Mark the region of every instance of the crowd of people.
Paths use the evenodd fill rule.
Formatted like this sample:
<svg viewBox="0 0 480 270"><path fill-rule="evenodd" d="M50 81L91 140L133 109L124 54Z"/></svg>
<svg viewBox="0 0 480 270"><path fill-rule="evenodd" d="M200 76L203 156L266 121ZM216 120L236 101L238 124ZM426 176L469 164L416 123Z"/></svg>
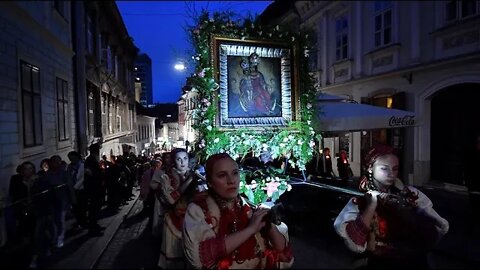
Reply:
<svg viewBox="0 0 480 270"><path fill-rule="evenodd" d="M290 246L287 226L283 223L273 223L266 218L270 210L249 205L239 194L239 164L226 153L210 155L205 164L206 191L199 188L192 166L187 166L189 157L185 150L177 149L170 154L168 166L161 167L151 174L150 187L161 208L161 218L156 218L162 223L161 244L158 265L161 269L210 268L226 269L241 268L280 269L292 267L294 259ZM352 198L337 217L333 225L350 250L364 255L358 268L377 269L421 268L426 269L430 267L427 257L428 252L448 231L450 224L435 211L429 198L415 187L405 185L397 178L399 162L393 148L380 145L372 148L366 158L367 170L361 180L359 189L365 195Z"/></svg>
<svg viewBox="0 0 480 270"><path fill-rule="evenodd" d="M339 153L336 154L337 158L336 159L337 175L333 169L332 158L330 148L327 147L322 150L320 154L315 153L311 161L307 163L306 168L307 179L311 181L330 180L329 183L333 183L337 182L341 186L347 186L349 180L352 180L353 174L348 158L347 152L342 148Z"/></svg>
<svg viewBox="0 0 480 270"><path fill-rule="evenodd" d="M288 268L293 264L293 258L289 243L288 230L284 223L274 224L267 220L268 209L260 208L250 205L239 195L240 171L238 163L227 154L214 154L207 159L204 166L200 165L194 155L188 154L185 149L176 149L151 163L150 169L144 172L141 187L145 187L141 197L144 201L144 207L151 207L150 194L153 194L152 231L160 236L161 246L157 267L164 269L209 268L228 269L232 268L255 269Z"/></svg>
<svg viewBox="0 0 480 270"><path fill-rule="evenodd" d="M161 249L158 260L158 267L164 269L208 268L227 269L239 268L248 269L281 269L290 268L294 261L287 225L280 221L271 221L269 209L250 205L240 194L240 170L238 162L225 153L211 155L202 165L193 154L182 148L149 157L138 157L130 155L100 159L98 144L89 148L90 154L84 161L78 153L73 151L68 154L69 163L63 162L58 155L42 161L40 171L36 173L34 164L25 161L18 168L18 174L11 177L10 196L15 203L13 208L14 224L13 235L31 242L34 249L32 267L38 257L48 255L52 247L61 248L65 237L65 217L70 210L76 220L76 226L87 229L91 236L102 235L102 228L98 224L100 210L103 206L114 211L132 197L132 188L138 184L144 213L148 214L153 235L160 239ZM448 231L450 224L435 211L429 198L416 188L404 184L397 178L399 162L394 149L388 146L379 145L372 148L366 158L366 170L361 179L359 189L365 195L353 197L339 214L333 226L348 248L354 252L364 254L364 262L361 267L380 269L389 268L428 268L426 254Z"/></svg>
<svg viewBox="0 0 480 270"><path fill-rule="evenodd" d="M20 244L31 248L32 256L30 267L34 268L38 266L38 261L51 255L53 250L63 247L67 229L86 230L89 237L102 236L105 228L97 224L104 205L106 210L115 213L133 197L133 187L139 183L144 164L152 158L130 154L122 156L110 156L109 160L105 155L100 159L99 144L92 144L89 148L89 155L85 160L76 150L68 153L68 161L63 160L58 154L44 159L40 162L38 171L32 162L24 162L17 167L16 174L11 177L8 193L8 204L3 207L5 228L3 237L5 246L12 246ZM67 216L74 219L73 228L67 228Z"/></svg>

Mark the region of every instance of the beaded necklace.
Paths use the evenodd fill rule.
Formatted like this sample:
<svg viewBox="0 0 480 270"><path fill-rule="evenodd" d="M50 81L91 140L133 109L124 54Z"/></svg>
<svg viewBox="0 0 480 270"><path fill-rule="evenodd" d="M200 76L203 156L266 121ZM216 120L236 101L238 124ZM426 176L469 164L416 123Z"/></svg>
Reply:
<svg viewBox="0 0 480 270"><path fill-rule="evenodd" d="M234 200L226 200L221 198L216 194L212 192L211 195L218 205L220 209L221 215L219 225L219 235L224 236L231 234L244 229L248 226L249 220L247 213L251 208L247 205L243 205L239 194ZM254 258L258 256L257 243L255 237L251 236L248 240L243 243L229 255L223 259L221 265L227 264L230 265L234 261L241 265L246 260Z"/></svg>

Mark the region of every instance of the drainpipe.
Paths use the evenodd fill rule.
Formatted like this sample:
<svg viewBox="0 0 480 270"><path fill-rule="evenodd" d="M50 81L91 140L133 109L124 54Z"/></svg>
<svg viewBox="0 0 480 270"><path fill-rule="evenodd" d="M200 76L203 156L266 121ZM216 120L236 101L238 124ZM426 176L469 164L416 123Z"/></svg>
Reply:
<svg viewBox="0 0 480 270"><path fill-rule="evenodd" d="M73 57L73 83L75 103L75 117L77 141L77 150L81 155L85 157L87 153L88 143L86 131L87 127L86 121L87 117L87 109L86 107L87 103L86 80L85 66L86 64L84 50L85 52L85 25L84 23L85 13L84 1L73 1L71 6L72 22L72 48L75 53Z"/></svg>

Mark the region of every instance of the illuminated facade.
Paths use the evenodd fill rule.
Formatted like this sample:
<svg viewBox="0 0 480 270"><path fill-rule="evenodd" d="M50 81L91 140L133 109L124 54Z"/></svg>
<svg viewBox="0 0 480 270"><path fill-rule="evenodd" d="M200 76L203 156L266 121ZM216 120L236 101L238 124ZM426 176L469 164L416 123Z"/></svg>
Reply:
<svg viewBox="0 0 480 270"><path fill-rule="evenodd" d="M331 148L333 155L344 147L349 153L350 162L355 175L359 175L365 150L375 142L388 143L400 149L401 167L401 177L409 184L423 185L430 181L444 183L460 188L465 184L461 174L463 161L461 159L469 147L468 142L480 132L480 127L473 115L480 115L480 109L475 103L480 97L480 20L480 5L478 1L299 1L286 4L276 0L261 16L264 22L281 25L293 31L297 28L307 27L313 30L316 47L309 52L311 73L316 77L319 90L332 94L346 96L359 102L385 107L397 108L415 112L420 121L420 126L415 128L374 130L336 134L325 140L326 146Z"/></svg>

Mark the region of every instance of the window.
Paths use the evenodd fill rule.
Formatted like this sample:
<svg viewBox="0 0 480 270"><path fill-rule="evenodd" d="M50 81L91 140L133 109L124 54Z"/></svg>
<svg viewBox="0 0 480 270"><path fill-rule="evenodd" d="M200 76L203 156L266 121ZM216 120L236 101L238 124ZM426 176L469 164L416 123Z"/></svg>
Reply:
<svg viewBox="0 0 480 270"><path fill-rule="evenodd" d="M445 16L446 22L450 22L466 18L475 15L479 13L478 9L478 5L477 1L473 0L464 0L462 1L449 1L445 3Z"/></svg>
<svg viewBox="0 0 480 270"><path fill-rule="evenodd" d="M129 105L131 104L127 105L129 106L129 130L132 130L133 128L133 122L134 116L133 109L133 105Z"/></svg>
<svg viewBox="0 0 480 270"><path fill-rule="evenodd" d="M127 92L131 92L133 91L134 93L134 88L132 86L132 78L133 80L132 72L130 67L127 67L126 72L126 84Z"/></svg>
<svg viewBox="0 0 480 270"><path fill-rule="evenodd" d="M87 15L86 18L86 49L89 54L94 55L95 53L95 37L94 39L95 33L94 22L91 15Z"/></svg>
<svg viewBox="0 0 480 270"><path fill-rule="evenodd" d="M95 134L95 121L94 123L95 117L94 112L95 102L94 95L91 91L88 95L87 109L88 111L88 135L90 136L94 136Z"/></svg>
<svg viewBox="0 0 480 270"><path fill-rule="evenodd" d="M117 57L115 53L116 46L115 48L115 46L111 46L113 47L110 47L110 61L109 70L111 74L115 76L116 79L117 77Z"/></svg>
<svg viewBox="0 0 480 270"><path fill-rule="evenodd" d="M335 22L336 44L335 43L336 53L336 60L340 60L343 59L348 58L348 20L346 15L343 16L338 18L337 18Z"/></svg>
<svg viewBox="0 0 480 270"><path fill-rule="evenodd" d="M392 41L392 1L375 1L375 17L374 21L375 39L375 47L377 47L390 44Z"/></svg>
<svg viewBox="0 0 480 270"><path fill-rule="evenodd" d="M102 132L105 136L107 133L108 121L107 116L108 110L108 106L107 97L105 93L102 93L101 106L102 130Z"/></svg>
<svg viewBox="0 0 480 270"><path fill-rule="evenodd" d="M42 122L41 102L40 85L40 71L38 67L32 65L22 61L21 64L21 80L22 102L23 124L23 142L25 147L31 147L41 145L43 141Z"/></svg>
<svg viewBox="0 0 480 270"><path fill-rule="evenodd" d="M57 105L58 127L58 141L65 141L69 139L68 118L68 85L67 81L57 77L56 80Z"/></svg>
<svg viewBox="0 0 480 270"><path fill-rule="evenodd" d="M122 127L121 123L123 110L122 102L119 100L117 101L116 114L116 121L115 125L116 129L116 132L120 132L122 131L121 127Z"/></svg>
<svg viewBox="0 0 480 270"><path fill-rule="evenodd" d="M101 62L107 70L111 70L112 64L111 60L112 56L111 55L112 53L110 45L108 43L108 37L106 33L103 33L101 36Z"/></svg>
<svg viewBox="0 0 480 270"><path fill-rule="evenodd" d="M66 10L67 6L66 1L62 1L54 0L54 7L57 12L64 18L66 18Z"/></svg>
<svg viewBox="0 0 480 270"><path fill-rule="evenodd" d="M109 96L109 102L108 119L108 128L109 134L112 134L113 132L113 127L112 123L113 121L112 117L113 115L114 101L112 97L113 96Z"/></svg>
<svg viewBox="0 0 480 270"><path fill-rule="evenodd" d="M122 116L118 115L116 117L116 126L117 132L121 132L122 131L121 128L121 117Z"/></svg>

